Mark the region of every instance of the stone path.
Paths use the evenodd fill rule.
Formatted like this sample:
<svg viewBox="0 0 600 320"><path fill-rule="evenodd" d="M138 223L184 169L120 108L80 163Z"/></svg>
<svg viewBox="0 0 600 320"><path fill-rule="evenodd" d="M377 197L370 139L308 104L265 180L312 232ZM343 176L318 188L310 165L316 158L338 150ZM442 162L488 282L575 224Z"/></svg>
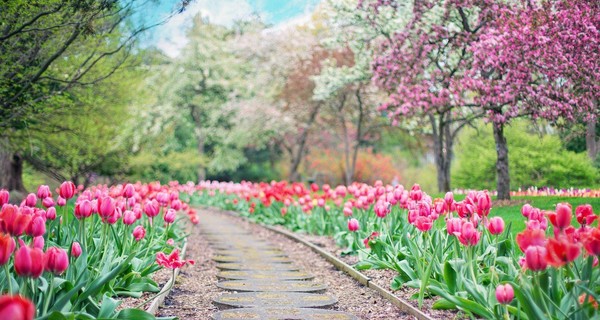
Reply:
<svg viewBox="0 0 600 320"><path fill-rule="evenodd" d="M294 262L275 246L257 238L243 229L216 215L206 215L200 228L215 252L212 259L218 263L217 267L221 270L217 276L221 280L217 283L218 287L228 291L212 301L223 310L212 314L213 319L271 319L276 320L299 319L337 319L342 320L359 318L347 313L324 309L334 305L338 299L325 293L328 286L311 281L313 277L294 266Z"/></svg>

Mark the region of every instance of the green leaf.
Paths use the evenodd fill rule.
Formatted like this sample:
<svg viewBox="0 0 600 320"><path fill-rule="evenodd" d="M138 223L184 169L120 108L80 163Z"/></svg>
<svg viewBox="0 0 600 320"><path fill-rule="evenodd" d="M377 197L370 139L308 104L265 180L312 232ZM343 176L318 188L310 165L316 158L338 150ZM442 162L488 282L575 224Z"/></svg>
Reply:
<svg viewBox="0 0 600 320"><path fill-rule="evenodd" d="M122 310L117 314L116 319L138 320L154 320L157 318L156 317L145 311L137 309L126 309Z"/></svg>
<svg viewBox="0 0 600 320"><path fill-rule="evenodd" d="M456 282L457 274L453 267L452 266L448 260L444 264L443 274L444 280L447 286L450 293L453 294L456 292Z"/></svg>
<svg viewBox="0 0 600 320"><path fill-rule="evenodd" d="M397 275L399 276L395 276L393 280L391 281L390 286L391 290L395 291L400 289L404 283L405 282L401 275Z"/></svg>
<svg viewBox="0 0 600 320"><path fill-rule="evenodd" d="M518 319L527 320L529 319L527 315L521 310L511 305L508 305L506 306L510 314L514 315Z"/></svg>
<svg viewBox="0 0 600 320"><path fill-rule="evenodd" d="M102 304L98 315L98 318L107 318L112 316L116 309L121 303L122 302L111 298L110 297L107 293L105 293L102 300Z"/></svg>
<svg viewBox="0 0 600 320"><path fill-rule="evenodd" d="M540 308L537 305L531 296L527 295L522 289L522 288L515 283L509 281L509 283L513 288L515 295L516 299L519 301L522 311L524 311L530 319L543 319L547 318Z"/></svg>
<svg viewBox="0 0 600 320"><path fill-rule="evenodd" d="M468 299L457 296L452 295L440 288L435 286L428 286L428 288L431 292L453 303L460 309L466 312L473 313L483 317L487 319L493 319L494 315L492 311L485 307L480 304Z"/></svg>
<svg viewBox="0 0 600 320"><path fill-rule="evenodd" d="M449 310L456 309L456 305L453 303L443 298L441 298L439 299L433 303L432 308L436 310Z"/></svg>

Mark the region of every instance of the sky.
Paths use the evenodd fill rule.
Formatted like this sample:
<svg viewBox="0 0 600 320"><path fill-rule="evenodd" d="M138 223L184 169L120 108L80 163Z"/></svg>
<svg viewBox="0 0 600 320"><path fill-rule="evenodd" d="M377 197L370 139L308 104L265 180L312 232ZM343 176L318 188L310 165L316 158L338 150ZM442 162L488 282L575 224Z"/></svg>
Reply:
<svg viewBox="0 0 600 320"><path fill-rule="evenodd" d="M308 15L321 0L195 0L188 6L184 12L173 17L165 24L154 28L144 44L150 46L155 46L171 57L176 57L187 42L185 33L191 24L192 18L199 13L208 18L211 23L229 26L233 21L250 17L257 12L265 22L276 26L298 20ZM174 5L180 2L180 0L164 1L150 12L146 12L147 18L164 17Z"/></svg>

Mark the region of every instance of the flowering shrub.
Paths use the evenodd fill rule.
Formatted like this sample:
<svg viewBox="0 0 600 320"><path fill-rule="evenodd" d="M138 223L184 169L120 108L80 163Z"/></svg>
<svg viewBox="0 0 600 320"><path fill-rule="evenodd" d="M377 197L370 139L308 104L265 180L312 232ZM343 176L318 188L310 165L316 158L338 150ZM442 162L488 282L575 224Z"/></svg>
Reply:
<svg viewBox="0 0 600 320"><path fill-rule="evenodd" d="M433 199L416 185L409 189L399 186L384 185L380 182L370 185L355 183L349 186L332 187L282 182L260 183L222 183L205 181L197 185L198 195L193 201L235 210L255 221L283 225L292 230L333 236L340 245L346 247L346 254L358 254L361 261L354 266L359 269L382 268L394 270L398 273L390 285L395 290L403 286L420 289L417 298L420 304L426 296L438 296L433 308L455 308L470 314L486 318L554 319L565 318L591 318L599 316L597 306L599 292L597 258L600 253L600 229L595 225L598 218L590 205L582 205L574 209L567 203L557 204L555 211L544 211L528 205L523 206L522 213L526 221L526 229L515 236L510 233L510 225L506 226L502 217L493 215L490 193L486 191L468 191L463 201L455 201L453 193L447 193L444 198ZM578 226L572 225L573 215Z"/></svg>
<svg viewBox="0 0 600 320"><path fill-rule="evenodd" d="M72 318L154 318L149 314L137 309L116 310L120 302L114 299L119 296L141 297L142 292L159 292L157 285L149 276L163 266L155 262L155 254L165 250L178 254L173 238L179 243L183 240L183 233L176 226L176 211L185 211L192 222L197 223L196 212L179 196L190 190L190 186L173 183L165 186L158 183L117 185L112 187L100 185L83 190L70 182L65 182L57 189L55 198L48 186L41 185L36 193L31 193L18 205L9 203L9 193L0 189L0 264L5 270L0 276L0 314L2 319L31 319L36 315L41 318L61 319L65 317Z"/></svg>

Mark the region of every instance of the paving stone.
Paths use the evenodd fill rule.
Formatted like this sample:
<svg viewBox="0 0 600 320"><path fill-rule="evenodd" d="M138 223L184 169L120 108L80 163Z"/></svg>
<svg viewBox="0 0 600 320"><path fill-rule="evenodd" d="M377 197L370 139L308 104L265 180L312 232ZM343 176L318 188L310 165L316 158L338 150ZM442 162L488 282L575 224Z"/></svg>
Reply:
<svg viewBox="0 0 600 320"><path fill-rule="evenodd" d="M216 255L211 258L217 262L229 262L250 263L254 263L258 262L265 263L273 263L288 264L293 262L288 257L258 256L256 255L240 256L220 255Z"/></svg>
<svg viewBox="0 0 600 320"><path fill-rule="evenodd" d="M323 291L327 289L326 285L308 281L281 281L273 280L275 281L265 280L228 280L224 281L217 282L217 287L227 290L235 291L270 292L310 292Z"/></svg>
<svg viewBox="0 0 600 320"><path fill-rule="evenodd" d="M254 271L232 270L225 270L227 271L222 271L217 274L217 277L224 279L239 280L309 280L315 277L305 272L299 271Z"/></svg>
<svg viewBox="0 0 600 320"><path fill-rule="evenodd" d="M297 320L356 320L358 318L350 314L342 312L311 308L242 308L240 309L233 309L221 311L213 314L213 319L218 320L242 320L253 319L276 320L288 320L292 319Z"/></svg>
<svg viewBox="0 0 600 320"><path fill-rule="evenodd" d="M224 250L216 250L214 255L237 256L255 256L255 255L259 256L278 257L283 257L287 255L281 250L261 250L250 248L243 250L236 250L232 249Z"/></svg>
<svg viewBox="0 0 600 320"><path fill-rule="evenodd" d="M304 293L286 292L246 292L240 293L224 294L212 300L217 306L233 307L262 307L292 307L296 308L319 307L326 307L331 306L337 303L337 298L324 294Z"/></svg>
<svg viewBox="0 0 600 320"><path fill-rule="evenodd" d="M217 268L223 270L241 270L264 271L297 271L300 269L292 264L274 263L268 264L270 263L239 263L220 263L216 265Z"/></svg>

